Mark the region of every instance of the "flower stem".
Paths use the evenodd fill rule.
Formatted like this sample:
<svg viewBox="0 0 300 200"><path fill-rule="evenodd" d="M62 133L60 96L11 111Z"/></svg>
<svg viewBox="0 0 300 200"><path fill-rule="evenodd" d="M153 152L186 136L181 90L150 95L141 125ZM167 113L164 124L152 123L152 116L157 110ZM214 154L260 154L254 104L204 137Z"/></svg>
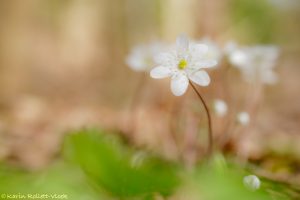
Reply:
<svg viewBox="0 0 300 200"><path fill-rule="evenodd" d="M196 88L190 80L189 83L199 98L203 105L205 109L207 115L208 121L208 149L207 153L208 157L210 157L212 153L213 147L213 138L212 127L210 111L209 111L208 107L200 93L198 92Z"/></svg>

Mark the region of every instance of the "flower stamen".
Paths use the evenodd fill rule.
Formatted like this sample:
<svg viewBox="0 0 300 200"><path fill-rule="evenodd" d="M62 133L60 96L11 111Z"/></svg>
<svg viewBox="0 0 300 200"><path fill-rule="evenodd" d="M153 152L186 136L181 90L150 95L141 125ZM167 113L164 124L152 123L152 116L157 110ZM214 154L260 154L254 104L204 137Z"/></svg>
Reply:
<svg viewBox="0 0 300 200"><path fill-rule="evenodd" d="M181 70L184 70L187 66L188 64L186 60L185 59L181 59L183 60L180 60L178 64L178 68Z"/></svg>

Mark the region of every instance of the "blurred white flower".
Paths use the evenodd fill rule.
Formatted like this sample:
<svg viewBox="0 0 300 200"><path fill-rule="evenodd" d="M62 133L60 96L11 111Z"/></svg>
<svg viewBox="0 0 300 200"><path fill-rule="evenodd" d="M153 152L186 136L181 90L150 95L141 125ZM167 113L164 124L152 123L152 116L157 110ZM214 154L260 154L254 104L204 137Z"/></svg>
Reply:
<svg viewBox="0 0 300 200"><path fill-rule="evenodd" d="M189 79L197 84L201 86L207 86L210 82L210 78L206 71L202 70L205 68L209 68L215 66L218 62L212 59L207 59L205 56L208 50L207 46L203 44L197 44L189 43L188 38L182 35L177 38L176 45L176 49L166 53L159 54L156 58L157 67L151 70L150 75L153 78L158 79L167 77L171 77L171 91L175 96L179 96L183 95L186 91L189 83Z"/></svg>
<svg viewBox="0 0 300 200"><path fill-rule="evenodd" d="M244 126L249 124L250 120L250 115L246 112L240 112L239 114L238 112L237 119L238 121L241 125L245 125Z"/></svg>
<svg viewBox="0 0 300 200"><path fill-rule="evenodd" d="M166 50L166 45L163 44L158 42L154 42L152 43L143 45L139 45L133 48L128 56L127 55L126 63L132 70L137 71L148 71L152 69L154 65L154 57L160 53Z"/></svg>
<svg viewBox="0 0 300 200"><path fill-rule="evenodd" d="M225 55L230 56L230 54L234 52L236 50L237 50L238 47L236 42L232 40L231 40L226 43L224 48L223 51Z"/></svg>
<svg viewBox="0 0 300 200"><path fill-rule="evenodd" d="M218 62L221 60L222 56L222 52L220 48L217 44L218 43L216 43L208 37L204 37L206 38L201 39L203 40L197 41L197 43L204 44L208 46L208 50L204 56L206 59L210 59L215 60Z"/></svg>
<svg viewBox="0 0 300 200"><path fill-rule="evenodd" d="M247 175L249 176L245 176L243 180L244 185L249 189L254 191L255 190L259 189L261 184L260 180L257 176L253 175Z"/></svg>
<svg viewBox="0 0 300 200"><path fill-rule="evenodd" d="M226 102L222 101L224 100L216 99L214 102L214 110L216 114L220 117L222 117L226 115L228 110L228 108Z"/></svg>
<svg viewBox="0 0 300 200"><path fill-rule="evenodd" d="M275 66L278 56L279 52L278 48L274 46L256 46L252 47L247 47L237 48L230 53L229 58L230 63L239 69L240 69L245 79L250 82L259 81L263 83L270 84L276 83L277 79L277 76L273 70Z"/></svg>

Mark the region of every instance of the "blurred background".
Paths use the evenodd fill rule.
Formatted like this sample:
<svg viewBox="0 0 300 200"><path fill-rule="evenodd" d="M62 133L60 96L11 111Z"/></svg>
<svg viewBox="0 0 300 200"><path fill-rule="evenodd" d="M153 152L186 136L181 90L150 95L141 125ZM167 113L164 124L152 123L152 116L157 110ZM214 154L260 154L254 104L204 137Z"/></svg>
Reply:
<svg viewBox="0 0 300 200"><path fill-rule="evenodd" d="M175 97L170 93L168 81L155 81L145 76L146 84L139 102L135 109L138 120L137 131L131 137L128 126L132 111L130 107L136 88L143 73L136 73L126 66L125 59L133 46L157 40L173 43L180 33L185 33L192 38L198 39L208 37L215 41L223 48L227 41L233 41L244 45L273 44L280 47L280 57L275 70L279 75L279 81L276 85L265 87L263 101L260 106L254 122L239 140L235 148L239 154L243 155L273 169L274 165L262 158L275 152L276 156L283 157L284 166L278 169L282 177L290 173L289 166L300 162L300 108L299 104L300 48L300 2L296 0L143 0L27 0L1 0L0 5L0 161L34 171L42 169L48 166L60 157L61 147L66 132L84 127L98 127L108 129L120 130L138 146L145 146L171 159L176 158L176 151L167 125L170 112L184 97ZM189 128L197 127L195 114L184 111L198 106L197 99L184 102L183 110ZM201 89L208 102L222 97L222 92L218 91L218 85L213 80L211 86ZM244 93L242 88L230 94L238 97ZM217 79L220 75L212 71L212 80ZM193 140L193 135L185 140L187 144ZM299 181L299 167L295 179ZM287 157L291 157L291 161L287 162Z"/></svg>

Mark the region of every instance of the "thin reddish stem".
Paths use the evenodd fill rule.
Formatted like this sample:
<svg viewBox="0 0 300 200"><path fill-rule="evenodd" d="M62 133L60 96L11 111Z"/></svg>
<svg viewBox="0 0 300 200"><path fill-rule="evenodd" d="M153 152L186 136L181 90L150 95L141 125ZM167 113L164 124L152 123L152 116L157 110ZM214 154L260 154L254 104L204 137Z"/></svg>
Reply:
<svg viewBox="0 0 300 200"><path fill-rule="evenodd" d="M208 157L210 157L212 153L213 147L213 140L212 125L210 112L206 103L205 102L205 101L201 95L197 90L196 88L190 80L189 83L199 98L203 105L205 109L207 115L208 121L208 151L207 150Z"/></svg>

